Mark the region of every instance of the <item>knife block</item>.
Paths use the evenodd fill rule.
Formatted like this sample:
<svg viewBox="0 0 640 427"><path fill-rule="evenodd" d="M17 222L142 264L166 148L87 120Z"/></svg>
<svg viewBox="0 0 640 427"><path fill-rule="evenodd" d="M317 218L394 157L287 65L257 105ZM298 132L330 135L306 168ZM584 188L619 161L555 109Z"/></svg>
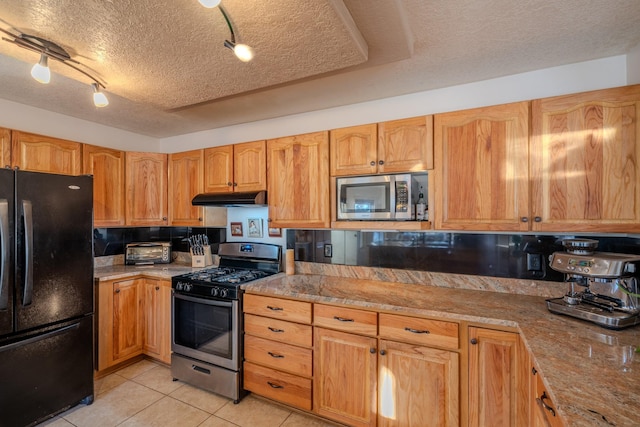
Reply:
<svg viewBox="0 0 640 427"><path fill-rule="evenodd" d="M203 246L204 255L194 255L193 250L194 249L190 249L190 251L192 262L192 267L205 267L213 265L213 260L210 245L205 245L207 246Z"/></svg>

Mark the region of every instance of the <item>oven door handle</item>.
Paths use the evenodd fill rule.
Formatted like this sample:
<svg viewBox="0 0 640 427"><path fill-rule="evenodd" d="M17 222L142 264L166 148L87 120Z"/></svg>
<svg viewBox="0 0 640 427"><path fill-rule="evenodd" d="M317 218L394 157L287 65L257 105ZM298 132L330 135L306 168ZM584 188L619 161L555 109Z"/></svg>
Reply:
<svg viewBox="0 0 640 427"><path fill-rule="evenodd" d="M173 296L174 298L186 301L204 304L213 306L226 307L233 307L233 301L226 301L212 300L205 297L195 297L179 294L174 291Z"/></svg>

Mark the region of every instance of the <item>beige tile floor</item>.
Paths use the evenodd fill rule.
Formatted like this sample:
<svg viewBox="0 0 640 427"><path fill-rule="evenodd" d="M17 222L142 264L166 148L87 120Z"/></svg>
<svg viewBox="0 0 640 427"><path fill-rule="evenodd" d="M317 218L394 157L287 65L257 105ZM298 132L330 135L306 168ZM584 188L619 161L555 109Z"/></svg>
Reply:
<svg viewBox="0 0 640 427"><path fill-rule="evenodd" d="M40 425L50 427L105 427L112 426L135 427L163 427L167 426L188 427L326 427L334 425L265 401L250 394L238 404L234 404L231 400L191 386L180 381L173 381L169 367L145 360L115 372L95 382L95 399L93 405L79 405Z"/></svg>

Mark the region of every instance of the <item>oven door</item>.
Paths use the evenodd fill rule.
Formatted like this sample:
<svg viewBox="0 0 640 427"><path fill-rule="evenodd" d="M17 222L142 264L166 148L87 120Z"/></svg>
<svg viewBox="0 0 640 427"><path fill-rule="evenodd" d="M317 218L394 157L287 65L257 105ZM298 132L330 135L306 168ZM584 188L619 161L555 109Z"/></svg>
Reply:
<svg viewBox="0 0 640 427"><path fill-rule="evenodd" d="M236 371L240 370L240 309L238 300L230 300L226 301L183 295L174 291L172 295L172 351L178 354Z"/></svg>

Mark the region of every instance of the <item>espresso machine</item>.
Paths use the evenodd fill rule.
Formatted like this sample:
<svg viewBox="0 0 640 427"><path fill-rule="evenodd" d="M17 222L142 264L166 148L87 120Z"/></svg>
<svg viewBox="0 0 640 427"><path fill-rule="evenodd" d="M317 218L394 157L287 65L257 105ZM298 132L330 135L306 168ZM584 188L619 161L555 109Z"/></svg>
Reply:
<svg viewBox="0 0 640 427"><path fill-rule="evenodd" d="M640 324L640 299L637 274L637 268L640 261L640 255L599 252L595 252L599 241L590 239L568 239L561 242L567 251L553 253L550 257L550 267L555 270L564 274L568 290L563 297L546 300L549 311L589 321L610 329L620 329Z"/></svg>

